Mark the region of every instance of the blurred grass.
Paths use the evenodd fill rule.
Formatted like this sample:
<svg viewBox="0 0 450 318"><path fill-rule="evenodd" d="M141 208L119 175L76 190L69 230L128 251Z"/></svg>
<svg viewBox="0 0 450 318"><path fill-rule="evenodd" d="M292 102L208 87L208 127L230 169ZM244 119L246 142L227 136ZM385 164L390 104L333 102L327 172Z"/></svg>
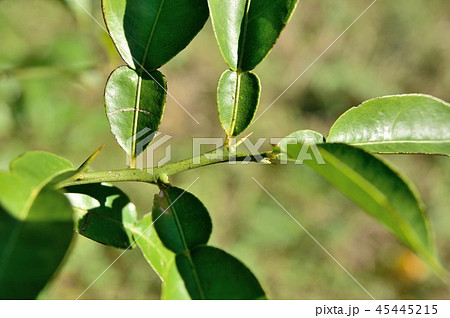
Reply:
<svg viewBox="0 0 450 318"><path fill-rule="evenodd" d="M382 227L306 167L229 166L221 165L184 173L173 178L173 184L184 188L200 177L190 190L206 204L213 218L214 230L211 242L243 260L262 282L272 299L366 299L367 295L259 187L250 177L255 178L329 250L331 254L377 298L439 299L448 298L449 288L435 277L419 260L400 244ZM0 2L0 168L7 169L9 161L24 151L38 149L50 151L68 158L77 165L102 144L107 145L92 166L98 170L125 167L125 155L110 134L103 107L103 87L109 73L117 66L123 64L108 37L72 0L17 0ZM375 96L413 92L428 93L450 102L450 3L446 0L398 0L378 2L250 128L255 137L281 137L295 130L309 128L326 134L332 122L345 110ZM215 103L216 83L225 68L209 23L188 48L161 70L169 80L169 91L200 122L199 126L169 97L161 131L172 136L173 159L191 156L191 137L222 136ZM303 0L289 25L270 55L256 70L262 81L263 89L259 113L263 112L372 1ZM387 160L392 162L417 185L428 208L444 264L450 269L450 210L450 163L448 158L416 156L388 156ZM72 253L52 285L40 297L44 299L76 299L122 252L100 245L78 236ZM158 299L160 286L158 279L136 249L125 254L82 296L89 299ZM150 185L120 184L136 203L141 214L151 211L151 197L158 191ZM99 1L77 0L102 23Z"/></svg>

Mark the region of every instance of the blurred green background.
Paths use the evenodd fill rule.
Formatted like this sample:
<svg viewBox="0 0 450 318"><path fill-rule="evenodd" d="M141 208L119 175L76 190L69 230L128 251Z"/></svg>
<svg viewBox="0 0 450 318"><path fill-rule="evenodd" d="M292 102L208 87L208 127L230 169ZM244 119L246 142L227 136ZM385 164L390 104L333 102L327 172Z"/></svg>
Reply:
<svg viewBox="0 0 450 318"><path fill-rule="evenodd" d="M411 299L448 299L450 289L430 272L425 265L399 243L382 227L306 167L293 166L221 165L183 173L171 179L174 185L185 187L200 178L189 190L200 198L210 211L214 226L211 243L238 257L251 268L272 299L368 299L367 294L321 249L303 231L251 178L255 178L330 251L333 256L376 298ZM125 167L125 155L110 133L103 106L103 89L108 74L122 62L107 34L72 0L0 0L0 169L5 170L13 158L28 150L47 150L67 158L78 165L100 145L106 146L91 166L97 170ZM450 2L446 0L380 0L248 130L254 132L253 137L281 137L299 129L314 129L326 135L332 122L348 108L376 96L415 92L428 93L450 102ZM215 102L216 83L226 66L221 57L209 22L189 47L162 69L168 80L169 92L199 121L199 125L185 113L172 98L168 99L161 131L172 136L172 158L179 159L192 155L191 137L222 137ZM262 81L263 89L259 113L260 115L372 1L339 0L301 0L292 20L269 56L256 70ZM450 269L450 161L444 157L404 156L388 156L389 160L416 184L428 209L443 262ZM41 295L41 299L76 299L122 252L77 236L70 255L55 280ZM82 299L159 299L160 282L137 249L127 252L83 295ZM141 214L149 212L156 187L142 184L119 184L135 202ZM76 0L103 26L99 0Z"/></svg>

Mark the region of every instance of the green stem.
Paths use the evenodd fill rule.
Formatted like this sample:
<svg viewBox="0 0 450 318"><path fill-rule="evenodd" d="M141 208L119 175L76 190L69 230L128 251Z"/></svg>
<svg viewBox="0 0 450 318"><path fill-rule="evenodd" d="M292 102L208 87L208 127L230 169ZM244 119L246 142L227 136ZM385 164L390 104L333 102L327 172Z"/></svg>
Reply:
<svg viewBox="0 0 450 318"><path fill-rule="evenodd" d="M168 177L184 171L190 170L210 165L227 162L250 160L252 162L259 162L261 158L268 158L272 153L271 151L258 154L259 155L245 154L240 154L232 155L225 149L220 148L193 158L189 158L176 162L167 164L161 167L156 167L145 170L133 169L129 169L89 172L82 173L76 181L67 181L63 182L58 186L61 188L74 185L88 184L106 182L142 182L156 184L160 182L166 183Z"/></svg>

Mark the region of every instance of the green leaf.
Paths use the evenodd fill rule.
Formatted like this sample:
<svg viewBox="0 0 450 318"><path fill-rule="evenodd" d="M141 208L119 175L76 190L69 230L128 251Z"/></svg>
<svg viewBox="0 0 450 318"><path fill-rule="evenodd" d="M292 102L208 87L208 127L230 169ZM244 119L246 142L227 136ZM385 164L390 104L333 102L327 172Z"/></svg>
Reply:
<svg viewBox="0 0 450 318"><path fill-rule="evenodd" d="M5 208L3 198L0 203L0 287L0 299L34 299L54 275L61 263L70 245L72 238L72 208L64 195L56 191L46 188L39 193L28 210L26 217L19 218ZM9 174L8 184L18 192L23 183ZM5 175L0 175L0 185L6 181Z"/></svg>
<svg viewBox="0 0 450 318"><path fill-rule="evenodd" d="M237 259L221 250L210 246L199 246L192 250L189 256L185 254L179 254L175 257L178 270L182 277L192 299L261 299L265 298L265 293L255 277L248 268Z"/></svg>
<svg viewBox="0 0 450 318"><path fill-rule="evenodd" d="M133 235L130 229L137 221L137 215L135 207L126 194L119 189L111 185L103 183L72 186L65 188L68 193L66 195L74 208L75 213L74 216L75 220L74 227L76 232L86 237L103 244L119 248L127 249L134 245Z"/></svg>
<svg viewBox="0 0 450 318"><path fill-rule="evenodd" d="M251 272L235 258L215 248L203 246L208 241L211 231L211 221L205 208L198 199L191 194L177 188L163 189L155 198L153 214L146 216L132 228L136 241L147 260L163 281L162 292L162 299L255 299L264 297L264 292Z"/></svg>
<svg viewBox="0 0 450 318"><path fill-rule="evenodd" d="M51 181L58 176L64 173L69 172L74 170L73 164L67 160L51 153L39 151L31 151L33 152L28 152L12 161L10 167L11 172L21 177L37 187L44 185Z"/></svg>
<svg viewBox="0 0 450 318"><path fill-rule="evenodd" d="M203 27L208 17L208 9L206 0L151 0L102 0L104 20L116 47L124 60L128 65L136 70L142 68L148 71L155 70L167 62L185 48Z"/></svg>
<svg viewBox="0 0 450 318"><path fill-rule="evenodd" d="M161 192L155 196L152 216L157 234L165 246L172 251L176 253L182 253L198 245L207 243L212 231L212 223L208 212L202 203L192 194L181 189L173 187L162 188Z"/></svg>
<svg viewBox="0 0 450 318"><path fill-rule="evenodd" d="M151 214L148 214L131 228L135 239L143 254L147 261L162 280L166 275L170 263L173 262L175 254L166 248L162 243L155 231Z"/></svg>
<svg viewBox="0 0 450 318"><path fill-rule="evenodd" d="M162 286L161 295L161 300L187 300L191 299L191 298L187 290L184 282L178 270L175 260L175 254L173 254L173 258L171 262L168 266L168 270L164 278L164 282Z"/></svg>
<svg viewBox="0 0 450 318"><path fill-rule="evenodd" d="M340 117L331 128L327 141L334 143L346 143L361 147L371 152L382 153L417 153L450 155L450 104L431 96L414 94L408 95L390 96L372 99L363 103L359 106L349 110Z"/></svg>
<svg viewBox="0 0 450 318"><path fill-rule="evenodd" d="M111 74L106 86L105 95L105 101L107 116L110 123L111 130L120 145L132 158L136 158L139 154L143 152L153 139L162 119L165 104L167 87L165 77L158 71L140 76L134 71L127 67L119 67Z"/></svg>
<svg viewBox="0 0 450 318"><path fill-rule="evenodd" d="M311 130L301 130L293 133L283 138L278 144L280 148L282 154L287 152L289 147L291 154L294 152L300 154L301 149L299 148L306 143L313 144L320 144L325 141L324 137L319 133L315 131Z"/></svg>
<svg viewBox="0 0 450 318"><path fill-rule="evenodd" d="M358 148L343 144L317 144L316 146L320 152L320 158L315 154L313 160L305 160L304 162L362 208L383 224L396 236L437 270L441 270L435 252L429 221L424 211L423 205L414 189L395 171L380 159ZM297 145L288 145L287 150L287 157L292 161L298 159L301 148ZM321 159L323 164L318 163Z"/></svg>
<svg viewBox="0 0 450 318"><path fill-rule="evenodd" d="M222 75L219 81L218 90L218 108L220 121L224 130L228 136L236 136L243 132L251 123L258 107L260 95L260 81L256 74L251 72L239 73L227 69Z"/></svg>
<svg viewBox="0 0 450 318"><path fill-rule="evenodd" d="M255 68L269 53L291 16L299 0L229 0L225 1L221 0L209 0L210 13L217 40L223 56L230 68L236 71L249 71Z"/></svg>
<svg viewBox="0 0 450 318"><path fill-rule="evenodd" d="M152 215L147 215L132 228L134 237L144 256L147 261L163 282L161 296L162 299L190 299L185 287L184 282L178 272L175 262L175 254L166 248L162 243L157 234L153 225Z"/></svg>
<svg viewBox="0 0 450 318"><path fill-rule="evenodd" d="M10 165L10 173L4 173L0 179L0 203L4 205L4 208L16 218L23 220L27 218L29 210L40 190L54 179L63 174L74 170L73 165L67 160L50 153L37 151L28 152L12 161ZM15 179L12 184L2 178L11 179Z"/></svg>
<svg viewBox="0 0 450 318"><path fill-rule="evenodd" d="M52 181L59 176L73 170L72 164L66 160L50 153L36 151L26 153L13 161L10 166L10 172L0 173L0 287L0 299L34 299L52 277L62 261L69 247L73 235L72 208L64 195L52 189Z"/></svg>

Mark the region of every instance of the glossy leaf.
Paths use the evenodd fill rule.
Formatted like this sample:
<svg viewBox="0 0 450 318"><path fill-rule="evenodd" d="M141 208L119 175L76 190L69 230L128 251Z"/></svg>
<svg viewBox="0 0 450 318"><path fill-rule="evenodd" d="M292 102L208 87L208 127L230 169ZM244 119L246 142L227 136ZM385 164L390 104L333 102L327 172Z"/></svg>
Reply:
<svg viewBox="0 0 450 318"><path fill-rule="evenodd" d="M111 130L120 145L131 157L135 158L142 153L153 139L162 119L165 104L167 87L165 78L160 72L156 71L140 76L133 70L127 67L118 67L111 75L106 86L105 95L105 101L107 116L110 123Z"/></svg>
<svg viewBox="0 0 450 318"><path fill-rule="evenodd" d="M299 0L281 0L277 1L269 0L209 0L210 13L217 40L223 56L230 68L234 70L249 71L255 68L267 55L270 51L289 20Z"/></svg>
<svg viewBox="0 0 450 318"><path fill-rule="evenodd" d="M10 166L10 172L0 173L0 287L0 298L9 299L34 299L52 277L62 261L70 244L72 237L72 209L65 196L49 187L53 180L62 174L73 171L73 167L70 162L53 154L38 151L26 153L13 161Z"/></svg>
<svg viewBox="0 0 450 318"><path fill-rule="evenodd" d="M37 187L47 184L56 177L66 172L69 172L74 170L73 164L67 160L51 153L39 151L32 151L24 154L11 162L10 167L11 172L27 180L31 184Z"/></svg>
<svg viewBox="0 0 450 318"><path fill-rule="evenodd" d="M132 227L132 231L137 244L138 245L147 261L163 281L170 265L174 260L175 254L169 250L163 245L154 228L152 216L150 214L145 216L142 220L137 223Z"/></svg>
<svg viewBox="0 0 450 318"><path fill-rule="evenodd" d="M219 81L218 90L218 108L220 121L224 130L228 136L236 136L243 132L252 122L258 106L260 95L260 81L256 74L250 72L238 73L227 69L222 75Z"/></svg>
<svg viewBox="0 0 450 318"><path fill-rule="evenodd" d="M251 272L239 261L226 253L215 248L203 246L208 242L211 231L211 221L205 208L198 199L191 194L180 189L171 187L162 189L159 195L155 196L153 213L144 217L141 221L132 228L136 240L147 260L163 281L162 292L162 299L255 299L264 297L264 292Z"/></svg>
<svg viewBox="0 0 450 318"><path fill-rule="evenodd" d="M154 225L159 237L165 246L170 250L176 253L182 253L195 246L207 243L212 231L212 223L208 212L202 203L192 194L181 189L173 187L169 187L161 190L159 194L155 196L152 216L153 216Z"/></svg>
<svg viewBox="0 0 450 318"><path fill-rule="evenodd" d="M144 216L144 218L131 228L135 239L145 258L150 265L158 275L162 281L162 286L161 299L190 299L189 295L186 290L184 283L176 267L175 260L175 254L164 246L155 231L151 214Z"/></svg>
<svg viewBox="0 0 450 318"><path fill-rule="evenodd" d="M320 144L325 141L324 137L319 133L315 131L311 130L301 130L293 133L283 138L278 144L279 148L280 146L281 153L286 154L288 150L288 147L291 153L294 152L300 154L300 150L299 146L301 146L305 143L316 144Z"/></svg>
<svg viewBox="0 0 450 318"><path fill-rule="evenodd" d="M43 189L34 199L30 207L26 211L26 217L21 214L20 219L17 214L5 208L5 199L2 195L0 205L0 299L34 299L54 275L61 263L70 245L72 238L72 208L62 193L49 189ZM20 192L25 183L16 177L9 174L5 179L4 173L0 178L0 185L7 181L10 188ZM18 199L19 195L9 198L13 200Z"/></svg>
<svg viewBox="0 0 450 318"><path fill-rule="evenodd" d="M39 192L42 188L60 175L73 170L73 165L67 160L50 153L37 151L28 152L12 161L10 165L10 173L3 173L0 179L0 201L6 210L16 218L22 220L26 219L30 208ZM10 184L6 179L14 179L15 181Z"/></svg>
<svg viewBox="0 0 450 318"><path fill-rule="evenodd" d="M176 257L176 262L178 270L182 277L192 299L261 299L265 298L265 293L255 277L248 268L237 259L221 250L210 246L199 246L192 250L189 255L179 253Z"/></svg>
<svg viewBox="0 0 450 318"><path fill-rule="evenodd" d="M147 71L155 70L167 62L187 46L196 35L203 27L208 17L208 9L206 0L151 0L103 0L102 3L105 22L109 32L121 56L129 66L137 70L142 67Z"/></svg>
<svg viewBox="0 0 450 318"><path fill-rule="evenodd" d="M178 270L175 260L175 254L173 254L173 258L171 262L168 266L167 272L164 278L164 283L162 284L161 297L162 300L187 300L191 298L186 288L185 283L182 278Z"/></svg>
<svg viewBox="0 0 450 318"><path fill-rule="evenodd" d="M318 144L317 147L325 164L319 164L317 157L311 156L314 160L307 160L303 162L312 168L338 189L388 228L395 235L432 265L435 269L439 269L439 264L436 258L429 222L422 203L414 190L400 175L381 160L363 150L344 144ZM297 160L299 153L299 146L294 145L287 148L287 154L290 160Z"/></svg>
<svg viewBox="0 0 450 318"><path fill-rule="evenodd" d="M400 95L377 98L365 102L360 105L349 110L340 117L331 128L327 141L335 143L346 143L361 147L371 152L382 153L417 153L450 155L450 104L431 96L423 95Z"/></svg>
<svg viewBox="0 0 450 318"><path fill-rule="evenodd" d="M71 186L66 188L67 193L66 195L74 208L75 213L74 217L75 221L74 225L75 231L84 236L100 243L114 247L126 249L132 246L134 241L130 228L136 223L137 219L136 207L131 203L127 195L117 188L108 184L102 184L95 184Z"/></svg>

